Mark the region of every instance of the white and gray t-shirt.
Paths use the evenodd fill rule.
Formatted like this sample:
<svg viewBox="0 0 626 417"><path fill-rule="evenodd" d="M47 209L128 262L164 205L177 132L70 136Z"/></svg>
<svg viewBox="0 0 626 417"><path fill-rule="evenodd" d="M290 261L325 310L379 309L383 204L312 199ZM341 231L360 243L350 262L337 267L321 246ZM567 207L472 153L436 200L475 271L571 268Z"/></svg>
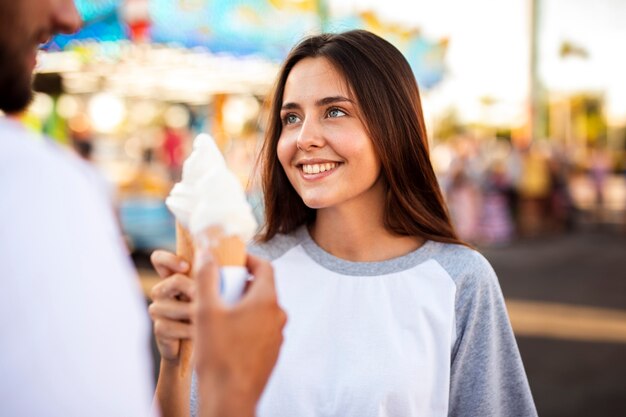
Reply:
<svg viewBox="0 0 626 417"><path fill-rule="evenodd" d="M351 262L337 258L321 249L311 238L306 228L302 227L292 234L277 236L269 242L251 248L251 252L272 260L280 303L288 315L280 357L257 409L258 417L329 416L345 417L420 416L455 416L472 417L537 416L536 411L516 343L511 329L497 277L486 259L477 252L464 246L427 241L423 246L404 256L381 262ZM197 414L197 392L194 380L192 391L192 416Z"/></svg>

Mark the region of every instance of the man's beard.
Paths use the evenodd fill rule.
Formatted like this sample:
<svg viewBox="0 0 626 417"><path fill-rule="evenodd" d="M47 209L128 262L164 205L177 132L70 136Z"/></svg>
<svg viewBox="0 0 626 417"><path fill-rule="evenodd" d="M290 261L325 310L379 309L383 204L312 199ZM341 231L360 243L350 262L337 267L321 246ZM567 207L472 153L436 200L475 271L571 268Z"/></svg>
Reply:
<svg viewBox="0 0 626 417"><path fill-rule="evenodd" d="M33 95L32 90L32 75L24 66L25 59L23 53L12 51L0 45L0 60L3 64L0 67L0 109L8 114L16 113L25 109L31 101Z"/></svg>

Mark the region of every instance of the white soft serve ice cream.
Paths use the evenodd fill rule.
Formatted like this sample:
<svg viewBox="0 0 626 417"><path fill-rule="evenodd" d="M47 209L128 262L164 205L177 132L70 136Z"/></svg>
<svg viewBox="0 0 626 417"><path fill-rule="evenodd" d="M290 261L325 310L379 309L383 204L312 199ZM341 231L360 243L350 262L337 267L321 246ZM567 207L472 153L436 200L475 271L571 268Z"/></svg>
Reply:
<svg viewBox="0 0 626 417"><path fill-rule="evenodd" d="M255 233L257 226L252 210L246 199L244 191L237 177L228 169L221 153L212 138L206 134L201 134L194 140L192 153L184 163L181 181L174 186L166 200L166 205L174 214L177 220L194 235L211 226L221 226L225 236L236 235L244 242L249 241Z"/></svg>

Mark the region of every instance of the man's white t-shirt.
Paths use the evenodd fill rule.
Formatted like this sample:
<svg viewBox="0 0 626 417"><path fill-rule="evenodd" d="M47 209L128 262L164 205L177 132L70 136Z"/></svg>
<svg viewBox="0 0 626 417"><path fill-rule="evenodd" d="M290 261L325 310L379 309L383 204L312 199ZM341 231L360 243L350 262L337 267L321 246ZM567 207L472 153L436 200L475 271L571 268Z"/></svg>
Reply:
<svg viewBox="0 0 626 417"><path fill-rule="evenodd" d="M0 117L0 283L0 416L151 416L152 374L149 345L149 322L136 275L122 244L120 233L109 202L95 171L83 161L34 134L28 132L16 122Z"/></svg>

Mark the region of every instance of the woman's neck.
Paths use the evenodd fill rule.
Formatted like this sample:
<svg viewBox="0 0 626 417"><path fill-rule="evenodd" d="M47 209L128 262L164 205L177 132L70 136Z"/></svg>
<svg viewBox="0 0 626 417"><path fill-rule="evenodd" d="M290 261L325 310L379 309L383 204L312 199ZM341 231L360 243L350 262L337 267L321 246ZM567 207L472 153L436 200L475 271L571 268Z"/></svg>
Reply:
<svg viewBox="0 0 626 417"><path fill-rule="evenodd" d="M416 250L424 243L424 239L412 236L400 236L392 233L385 228L383 220L383 207L370 207L366 210L357 210L346 208L330 208L317 210L316 221L310 228L310 233L314 241L323 249L334 256L345 260L357 262L371 262L387 260L401 256Z"/></svg>

